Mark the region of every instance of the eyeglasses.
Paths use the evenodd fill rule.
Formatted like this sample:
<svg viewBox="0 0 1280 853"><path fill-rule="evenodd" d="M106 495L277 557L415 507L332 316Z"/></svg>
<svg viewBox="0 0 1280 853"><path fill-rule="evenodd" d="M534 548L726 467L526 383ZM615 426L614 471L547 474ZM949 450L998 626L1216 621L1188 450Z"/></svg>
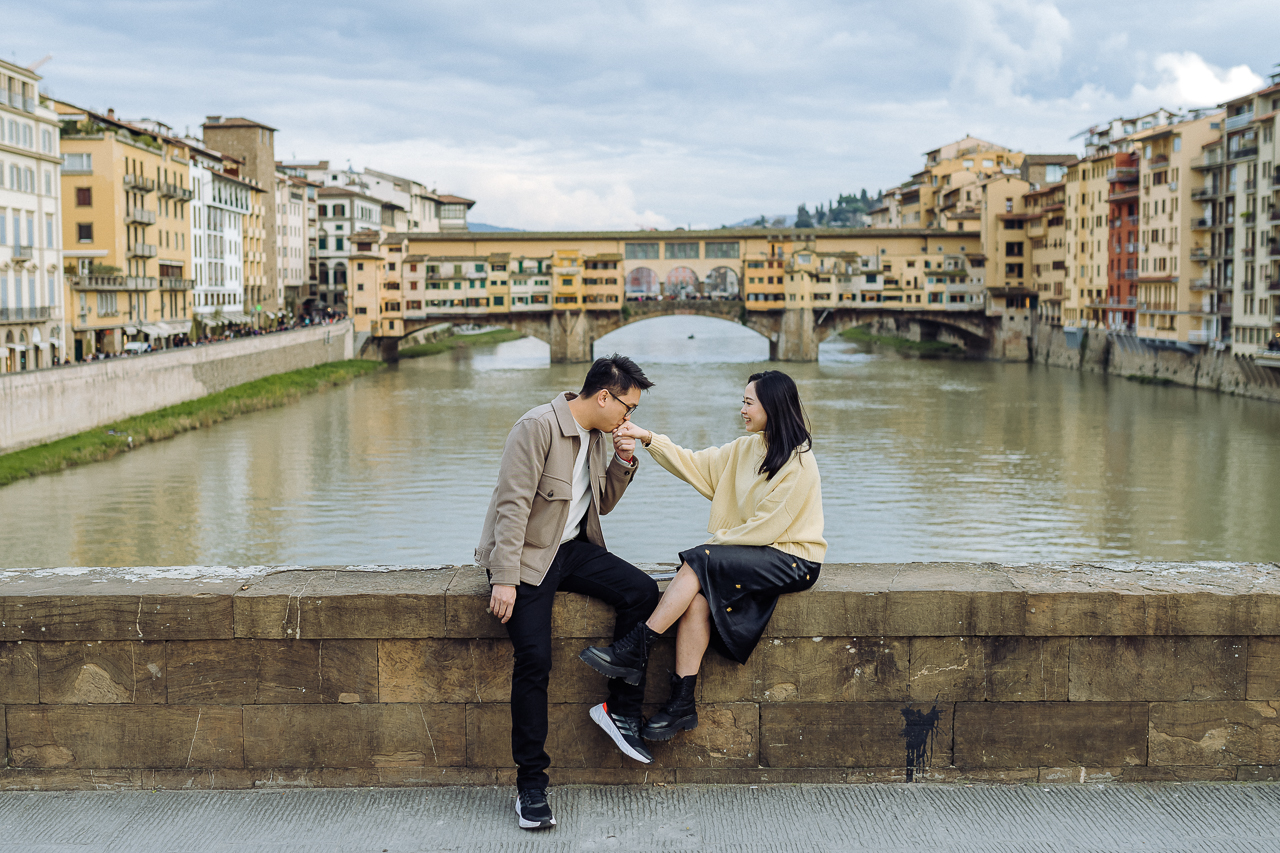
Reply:
<svg viewBox="0 0 1280 853"><path fill-rule="evenodd" d="M632 405L628 405L609 389L605 389L610 396L625 407L626 407L626 416L629 417L638 409L639 403Z"/></svg>

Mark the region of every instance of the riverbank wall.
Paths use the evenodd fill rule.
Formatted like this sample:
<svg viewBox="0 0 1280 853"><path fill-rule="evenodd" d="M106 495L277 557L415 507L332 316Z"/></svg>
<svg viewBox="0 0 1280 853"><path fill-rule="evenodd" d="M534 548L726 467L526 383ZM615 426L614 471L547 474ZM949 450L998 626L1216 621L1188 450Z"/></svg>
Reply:
<svg viewBox="0 0 1280 853"><path fill-rule="evenodd" d="M606 696L606 681L575 658L581 649L612 637L612 611L592 599L560 592L553 611L549 750L553 784L956 782L1053 783L1280 779L1280 566L1273 564L830 564L811 591L782 598L762 641L744 667L709 653L698 682L699 728L652 747L656 761L646 767L623 757L587 715ZM488 585L476 567L361 567L320 569L0 569L0 790L251 788L514 784L508 720L512 650L503 627L486 612ZM669 636L659 641L651 659L646 714L664 699L675 649Z"/></svg>
<svg viewBox="0 0 1280 853"><path fill-rule="evenodd" d="M353 357L354 332L350 320L336 323L199 346L31 372L11 373L0 376L0 453L8 453L197 398L264 377Z"/></svg>
<svg viewBox="0 0 1280 853"><path fill-rule="evenodd" d="M1192 352L1171 348L1161 348L1142 341L1134 336L1112 333L1102 329L1081 329L1069 335L1062 327L1038 323L1033 327L1029 357L1031 361L1051 366L1096 373L1116 375L1141 381L1156 382L1215 391L1280 403L1280 370L1257 365L1252 359L1206 348Z"/></svg>

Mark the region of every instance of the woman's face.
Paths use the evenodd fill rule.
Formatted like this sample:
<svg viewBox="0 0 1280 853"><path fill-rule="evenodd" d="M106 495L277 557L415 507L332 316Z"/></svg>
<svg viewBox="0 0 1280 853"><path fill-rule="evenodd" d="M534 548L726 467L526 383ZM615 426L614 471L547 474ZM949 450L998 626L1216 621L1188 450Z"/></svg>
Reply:
<svg viewBox="0 0 1280 853"><path fill-rule="evenodd" d="M767 418L764 408L756 397L755 383L749 383L745 388L741 413L746 429L750 432L759 432L765 429Z"/></svg>

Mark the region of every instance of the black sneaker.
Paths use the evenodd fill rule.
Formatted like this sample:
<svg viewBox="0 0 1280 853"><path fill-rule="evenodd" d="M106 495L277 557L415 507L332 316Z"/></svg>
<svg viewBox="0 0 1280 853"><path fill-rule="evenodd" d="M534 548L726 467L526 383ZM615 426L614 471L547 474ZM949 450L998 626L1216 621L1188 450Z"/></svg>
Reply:
<svg viewBox="0 0 1280 853"><path fill-rule="evenodd" d="M549 828L555 826L556 822L548 802L545 789L532 789L518 790L515 807L520 827L527 830L533 830Z"/></svg>
<svg viewBox="0 0 1280 853"><path fill-rule="evenodd" d="M625 755L645 764L651 764L654 758L645 747L639 735L640 717L632 718L610 713L605 702L591 708L590 713L591 719L606 732Z"/></svg>

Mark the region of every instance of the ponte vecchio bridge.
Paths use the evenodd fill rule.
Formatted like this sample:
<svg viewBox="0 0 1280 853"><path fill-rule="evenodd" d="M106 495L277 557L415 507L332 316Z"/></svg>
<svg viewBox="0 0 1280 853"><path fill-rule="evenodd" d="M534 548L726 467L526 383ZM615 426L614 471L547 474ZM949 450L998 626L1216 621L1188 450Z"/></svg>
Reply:
<svg viewBox="0 0 1280 853"><path fill-rule="evenodd" d="M978 234L929 230L747 229L659 232L483 232L389 235L378 254L359 255L382 265L371 296L369 332L392 358L397 340L440 322L504 325L549 342L552 362L591 361L594 341L622 326L659 316L689 314L716 317L749 327L769 340L771 361L814 361L820 341L851 326L880 321L906 336L955 342L968 350L990 352L1006 338L1011 317L1002 309L994 313L986 303ZM354 315L359 325L361 302L356 294Z"/></svg>

